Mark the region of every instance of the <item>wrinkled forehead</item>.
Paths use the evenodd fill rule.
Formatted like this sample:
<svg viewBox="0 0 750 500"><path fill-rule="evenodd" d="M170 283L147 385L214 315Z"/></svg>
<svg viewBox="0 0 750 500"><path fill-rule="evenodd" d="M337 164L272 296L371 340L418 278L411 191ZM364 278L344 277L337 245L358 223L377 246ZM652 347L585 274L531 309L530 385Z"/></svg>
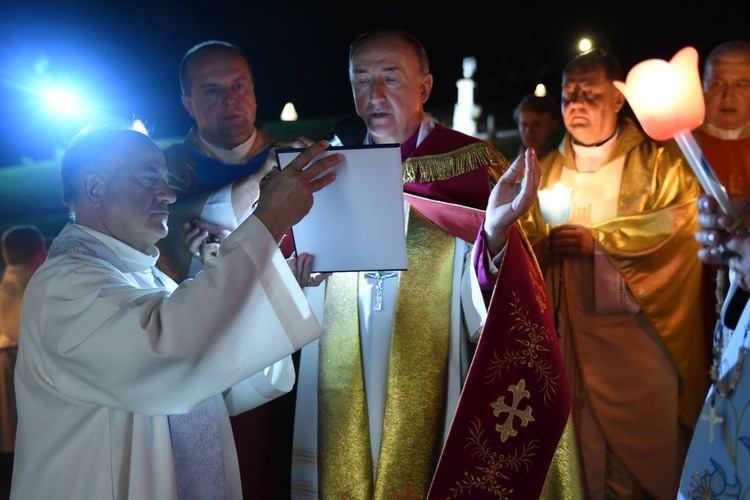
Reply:
<svg viewBox="0 0 750 500"><path fill-rule="evenodd" d="M569 86L578 84L583 85L594 85L604 83L606 83L606 80L603 68L599 67L595 68L576 68L563 75L563 86Z"/></svg>
<svg viewBox="0 0 750 500"><path fill-rule="evenodd" d="M419 58L409 44L398 36L390 35L371 39L364 42L358 46L352 55L352 67L356 71L378 67L394 68L419 67Z"/></svg>
<svg viewBox="0 0 750 500"><path fill-rule="evenodd" d="M736 51L725 53L718 56L707 66L707 76L718 74L730 73L735 74L750 75L750 53Z"/></svg>

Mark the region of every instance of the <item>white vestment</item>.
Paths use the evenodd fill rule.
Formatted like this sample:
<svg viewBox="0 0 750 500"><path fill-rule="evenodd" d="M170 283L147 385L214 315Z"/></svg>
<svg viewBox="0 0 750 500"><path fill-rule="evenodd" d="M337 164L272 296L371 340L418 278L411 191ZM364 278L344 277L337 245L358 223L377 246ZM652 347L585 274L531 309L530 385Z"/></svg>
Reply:
<svg viewBox="0 0 750 500"><path fill-rule="evenodd" d="M149 256L96 231L69 223L56 239L48 257L28 285L23 304L16 381L19 420L11 496L15 500L51 498L168 500L177 498L176 483L168 415L187 413L205 401L217 423L229 499L242 499L238 465L229 418L290 391L295 380L290 354L321 335L321 329L274 239L258 218L251 217L222 242L221 255L211 260L201 274L179 286L153 267L159 254L154 246Z"/></svg>
<svg viewBox="0 0 750 500"><path fill-rule="evenodd" d="M377 468L382 431L390 346L400 272L395 277L382 280L382 308L376 311L376 280L364 277L367 273L359 272L358 299L360 323L360 337L373 466ZM447 436L471 359L469 342L476 343L486 316L486 308L472 263L473 245L455 237L455 250L451 308L448 384L443 442ZM295 417L292 475L292 499L318 498L317 470L318 384L318 340L302 348L299 371ZM305 292L315 313L322 322L325 293L325 285L313 288L306 288Z"/></svg>
<svg viewBox="0 0 750 500"><path fill-rule="evenodd" d="M683 469L678 498L684 500L699 498L746 498L750 489L750 336L750 302L747 294L738 289L737 283L733 281L723 306L722 317L723 334L719 372L719 381L723 396L717 392L716 385L712 385L708 393L692 438ZM745 352L740 356L741 348Z"/></svg>

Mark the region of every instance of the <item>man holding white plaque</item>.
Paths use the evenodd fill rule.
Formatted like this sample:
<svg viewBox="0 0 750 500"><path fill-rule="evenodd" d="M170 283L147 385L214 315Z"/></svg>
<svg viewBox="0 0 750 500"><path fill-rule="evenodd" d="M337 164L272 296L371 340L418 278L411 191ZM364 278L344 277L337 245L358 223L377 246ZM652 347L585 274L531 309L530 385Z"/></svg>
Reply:
<svg viewBox="0 0 750 500"><path fill-rule="evenodd" d="M531 149L511 165L491 144L445 127L422 109L434 84L423 45L411 35L397 29L363 33L350 45L349 68L356 109L368 126L365 145L400 144L408 269L375 269L364 272L334 272L323 286L304 290L325 332L318 343L302 350L295 422L292 498L394 498L401 494L445 498L458 481L467 494L480 485L463 483L467 474L478 474L486 464L470 445L472 429L486 436L487 451L514 457L532 449L534 457L521 467L495 470L489 482L522 498L538 498L549 476L561 481L557 493L570 499L576 468L547 476L568 421L570 401L541 276L517 219L533 205L539 181L539 163ZM518 363L492 365L493 356L516 356ZM521 348L532 341L533 349Z"/></svg>

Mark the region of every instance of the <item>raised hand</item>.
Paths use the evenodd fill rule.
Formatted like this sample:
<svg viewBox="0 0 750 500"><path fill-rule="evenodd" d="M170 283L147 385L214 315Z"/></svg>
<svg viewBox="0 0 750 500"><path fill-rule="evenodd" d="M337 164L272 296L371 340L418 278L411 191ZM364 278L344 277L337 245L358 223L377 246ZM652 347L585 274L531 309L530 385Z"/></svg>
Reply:
<svg viewBox="0 0 750 500"><path fill-rule="evenodd" d="M523 155L519 155L503 175L493 189L489 198L484 226L484 234L488 249L493 256L498 254L505 244L511 227L519 218L531 208L536 200L541 178L541 167L534 151L531 147Z"/></svg>
<svg viewBox="0 0 750 500"><path fill-rule="evenodd" d="M264 178L260 185L261 195L254 213L266 226L276 240L280 241L288 229L298 222L309 212L313 204L313 194L335 181L335 172L325 172L345 159L341 153L335 153L322 157L311 163L314 158L328 147L328 141L322 140L315 143L303 151L286 167L282 170L275 169Z"/></svg>

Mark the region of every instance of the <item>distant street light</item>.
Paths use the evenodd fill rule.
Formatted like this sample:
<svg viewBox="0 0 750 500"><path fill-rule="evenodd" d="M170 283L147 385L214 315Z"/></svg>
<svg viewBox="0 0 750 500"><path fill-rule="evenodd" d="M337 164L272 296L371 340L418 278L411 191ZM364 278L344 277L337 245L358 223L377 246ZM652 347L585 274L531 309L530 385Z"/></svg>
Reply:
<svg viewBox="0 0 750 500"><path fill-rule="evenodd" d="M578 46L581 53L586 52L592 49L592 43L590 39L586 38L582 38L579 42Z"/></svg>
<svg viewBox="0 0 750 500"><path fill-rule="evenodd" d="M298 119L298 115L294 106L292 102L287 102L284 106L280 118L283 121L295 121Z"/></svg>

